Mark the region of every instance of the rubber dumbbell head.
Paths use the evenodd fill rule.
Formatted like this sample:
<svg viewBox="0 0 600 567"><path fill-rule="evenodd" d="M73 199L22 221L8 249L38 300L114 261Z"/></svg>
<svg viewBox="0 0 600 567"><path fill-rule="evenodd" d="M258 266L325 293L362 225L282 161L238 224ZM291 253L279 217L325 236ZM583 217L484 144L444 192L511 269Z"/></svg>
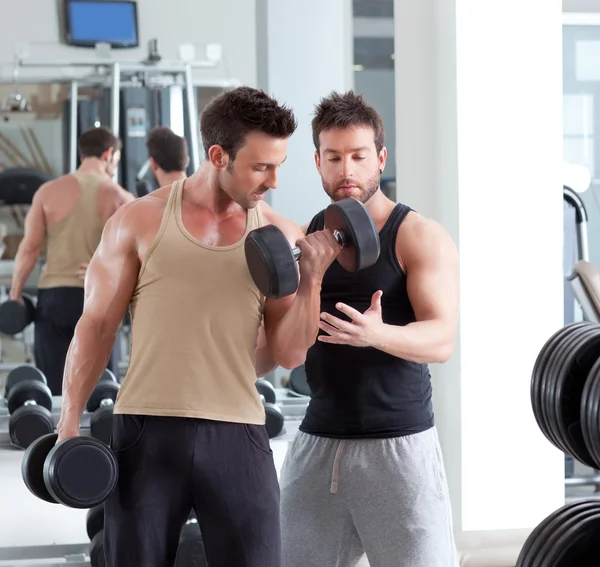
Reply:
<svg viewBox="0 0 600 567"><path fill-rule="evenodd" d="M26 380L35 380L47 384L47 380L44 374L40 370L33 366L29 365L22 365L10 371L6 377L5 386L5 396L7 399L11 388L17 383Z"/></svg>
<svg viewBox="0 0 600 567"><path fill-rule="evenodd" d="M9 421L9 435L13 444L25 449L37 439L54 431L54 424L51 413L52 407L52 397L51 392L47 385L37 380L24 380L12 385L8 397L7 404L10 416Z"/></svg>
<svg viewBox="0 0 600 567"><path fill-rule="evenodd" d="M32 300L27 295L22 295L24 303L13 300L9 300L0 304L0 332L10 336L15 335L21 332L33 322L35 314L35 307Z"/></svg>
<svg viewBox="0 0 600 567"><path fill-rule="evenodd" d="M250 232L245 241L245 249L246 261L252 278L259 291L267 298L280 298L296 293L299 282L299 276L296 262L301 256L300 247L292 248L285 234L276 225L266 225ZM380 253L380 240L374 221L364 204L354 198L348 198L328 206L325 212L325 228L333 231L334 236L342 248L337 258L338 263L348 271L357 271L376 264Z"/></svg>
<svg viewBox="0 0 600 567"><path fill-rule="evenodd" d="M267 432L269 438L273 438L281 434L284 430L284 418L283 413L279 407L275 404L266 402L264 395L259 395L263 404L265 412L266 420L265 424Z"/></svg>
<svg viewBox="0 0 600 567"><path fill-rule="evenodd" d="M99 381L91 395L86 407L87 411L91 413L90 424L90 432L93 437L102 441L108 445L111 440L114 405L120 388L119 383L109 380Z"/></svg>
<svg viewBox="0 0 600 567"><path fill-rule="evenodd" d="M89 556L90 554L90 563L91 567L106 567L106 562L104 550L104 530L102 530L94 535L90 543Z"/></svg>
<svg viewBox="0 0 600 567"><path fill-rule="evenodd" d="M106 444L91 437L74 437L56 443L58 436L54 433L42 437L33 442L26 451L22 463L21 470L23 481L32 494L47 502L61 504L71 508L84 509L91 508L104 502L115 490L118 478L118 468L115 456Z"/></svg>
<svg viewBox="0 0 600 567"><path fill-rule="evenodd" d="M271 383L264 379L257 379L255 384L258 392L263 396L266 402L271 403L276 403L276 392L274 387Z"/></svg>
<svg viewBox="0 0 600 567"><path fill-rule="evenodd" d="M86 515L86 529L89 539L92 540L97 533L101 532L104 528L104 504L100 504L89 509Z"/></svg>
<svg viewBox="0 0 600 567"><path fill-rule="evenodd" d="M100 382L111 381L117 383L118 381L115 375L111 370L107 368L102 374L99 379Z"/></svg>

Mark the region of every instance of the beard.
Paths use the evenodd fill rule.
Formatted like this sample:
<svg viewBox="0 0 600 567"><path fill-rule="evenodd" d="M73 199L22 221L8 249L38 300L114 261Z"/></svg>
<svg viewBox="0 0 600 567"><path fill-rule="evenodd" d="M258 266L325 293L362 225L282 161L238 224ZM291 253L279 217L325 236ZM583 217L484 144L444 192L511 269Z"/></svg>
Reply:
<svg viewBox="0 0 600 567"><path fill-rule="evenodd" d="M339 181L334 187L322 179L322 184L325 191L334 202L342 200L350 196L355 198L365 204L376 192L380 186L380 174L378 170L375 174L364 183L359 183L350 179L345 178ZM338 188L344 185L354 185L355 187L351 194L344 192L338 192Z"/></svg>

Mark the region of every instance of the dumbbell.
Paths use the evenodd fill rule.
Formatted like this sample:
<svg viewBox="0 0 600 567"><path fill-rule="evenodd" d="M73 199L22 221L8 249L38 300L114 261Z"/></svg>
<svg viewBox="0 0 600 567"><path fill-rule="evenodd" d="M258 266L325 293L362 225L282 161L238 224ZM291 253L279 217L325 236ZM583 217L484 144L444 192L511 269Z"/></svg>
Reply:
<svg viewBox="0 0 600 567"><path fill-rule="evenodd" d="M104 504L100 504L91 508L86 515L86 529L90 542L90 548L89 552L90 558L90 563L92 567L105 567L106 563L104 553Z"/></svg>
<svg viewBox="0 0 600 567"><path fill-rule="evenodd" d="M266 416L266 427L269 438L272 438L278 435L283 431L284 423L284 419L283 414L279 406L275 405L276 399L276 393L272 384L264 379L257 379L255 384L264 407Z"/></svg>
<svg viewBox="0 0 600 567"><path fill-rule="evenodd" d="M21 373L19 381L14 376L11 380L7 401L8 410L10 415L9 422L9 434L11 441L15 446L25 449L35 440L54 431L54 424L51 413L52 407L52 394L46 383L46 379L42 372L30 366L31 370Z"/></svg>
<svg viewBox="0 0 600 567"><path fill-rule="evenodd" d="M251 275L257 288L265 297L273 299L287 296L296 292L299 284L299 277L296 262L302 256L299 246L292 249L285 234L275 225L267 225L250 231L244 242L246 261ZM336 260L346 270L352 272L364 269L377 263L380 252L380 241L378 231L372 218L364 204L352 197L329 205L325 211L325 228L333 231L334 236L342 248Z"/></svg>
<svg viewBox="0 0 600 567"><path fill-rule="evenodd" d="M39 438L30 445L25 452L21 468L21 472L24 483L33 495L47 502L79 509L92 508L105 501L115 490L118 478L118 466L114 454L106 444L92 437L84 437L80 436L69 438L57 443L58 434L52 433Z"/></svg>
<svg viewBox="0 0 600 567"><path fill-rule="evenodd" d="M30 365L25 364L17 367L10 371L7 376L5 382L5 397L7 400L10 389L17 383L26 380L33 380L40 381L47 385L47 381L43 373L35 367Z"/></svg>
<svg viewBox="0 0 600 567"><path fill-rule="evenodd" d="M289 391L289 395L297 397L303 397L312 395L308 383L304 365L295 368L291 371L287 385Z"/></svg>
<svg viewBox="0 0 600 567"><path fill-rule="evenodd" d="M31 298L23 294L23 303L13 300L8 300L0 304L0 332L9 335L15 335L23 331L27 326L33 322L35 315L35 307Z"/></svg>
<svg viewBox="0 0 600 567"><path fill-rule="evenodd" d="M114 405L116 399L120 388L113 373L107 369L103 374L93 391L87 403L86 408L91 415L90 422L90 432L93 437L100 440L109 445L112 433L112 429Z"/></svg>

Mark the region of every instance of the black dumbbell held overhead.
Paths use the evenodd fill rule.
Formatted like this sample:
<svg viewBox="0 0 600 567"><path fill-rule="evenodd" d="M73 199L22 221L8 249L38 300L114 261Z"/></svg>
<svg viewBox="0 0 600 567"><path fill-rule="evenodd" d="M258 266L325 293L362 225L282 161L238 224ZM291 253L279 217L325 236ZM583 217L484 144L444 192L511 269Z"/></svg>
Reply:
<svg viewBox="0 0 600 567"><path fill-rule="evenodd" d="M296 261L301 257L300 247L292 248L283 232L274 225L266 225L250 232L245 241L245 252L247 264L255 284L265 297L273 299L287 296L297 292L299 277ZM346 270L352 272L364 269L377 263L380 252L380 241L376 226L365 205L353 198L348 198L328 206L325 212L325 228L333 231L334 236L342 249L337 258L337 262Z"/></svg>
<svg viewBox="0 0 600 567"><path fill-rule="evenodd" d="M118 477L118 468L115 456L106 444L91 437L74 437L56 443L58 435L54 433L39 438L27 448L22 462L21 473L25 484L32 494L46 502L60 504L73 508L82 509L92 508L105 501L116 488Z"/></svg>
<svg viewBox="0 0 600 567"><path fill-rule="evenodd" d="M9 434L11 441L15 446L25 449L38 438L54 431L54 424L51 413L52 407L52 394L46 383L45 376L38 370L34 368L29 372L22 373L19 380L13 379L8 393L7 404L10 416L9 421Z"/></svg>

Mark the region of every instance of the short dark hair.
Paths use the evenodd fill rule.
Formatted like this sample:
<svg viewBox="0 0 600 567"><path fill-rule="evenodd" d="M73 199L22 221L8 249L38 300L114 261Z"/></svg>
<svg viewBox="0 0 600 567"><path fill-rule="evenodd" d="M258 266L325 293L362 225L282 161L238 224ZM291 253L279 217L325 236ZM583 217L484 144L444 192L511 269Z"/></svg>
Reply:
<svg viewBox="0 0 600 567"><path fill-rule="evenodd" d="M116 151L121 150L122 145L120 140L116 137L106 127L92 127L81 134L78 140L78 148L80 159L92 157L100 158L102 154L112 148Z"/></svg>
<svg viewBox="0 0 600 567"><path fill-rule="evenodd" d="M211 146L220 145L229 155L232 161L244 143L247 135L252 132L261 132L270 136L282 139L290 137L297 128L297 122L292 110L285 106L280 104L262 90L242 86L220 94L211 101L202 112L200 119L200 130L206 157Z"/></svg>
<svg viewBox="0 0 600 567"><path fill-rule="evenodd" d="M175 171L185 171L187 167L188 157L188 146L185 138L177 135L169 128L164 126L157 126L150 131L147 140L147 146L150 157L152 157L160 168L167 173Z"/></svg>
<svg viewBox="0 0 600 567"><path fill-rule="evenodd" d="M379 153L384 145L384 130L383 121L379 113L371 106L366 103L362 95L357 95L351 90L343 94L332 92L327 98L322 98L315 108L315 113L312 122L312 130L313 140L316 150L320 152L320 145L319 136L322 131L333 129L343 129L354 126L371 127L374 132L376 149Z"/></svg>

